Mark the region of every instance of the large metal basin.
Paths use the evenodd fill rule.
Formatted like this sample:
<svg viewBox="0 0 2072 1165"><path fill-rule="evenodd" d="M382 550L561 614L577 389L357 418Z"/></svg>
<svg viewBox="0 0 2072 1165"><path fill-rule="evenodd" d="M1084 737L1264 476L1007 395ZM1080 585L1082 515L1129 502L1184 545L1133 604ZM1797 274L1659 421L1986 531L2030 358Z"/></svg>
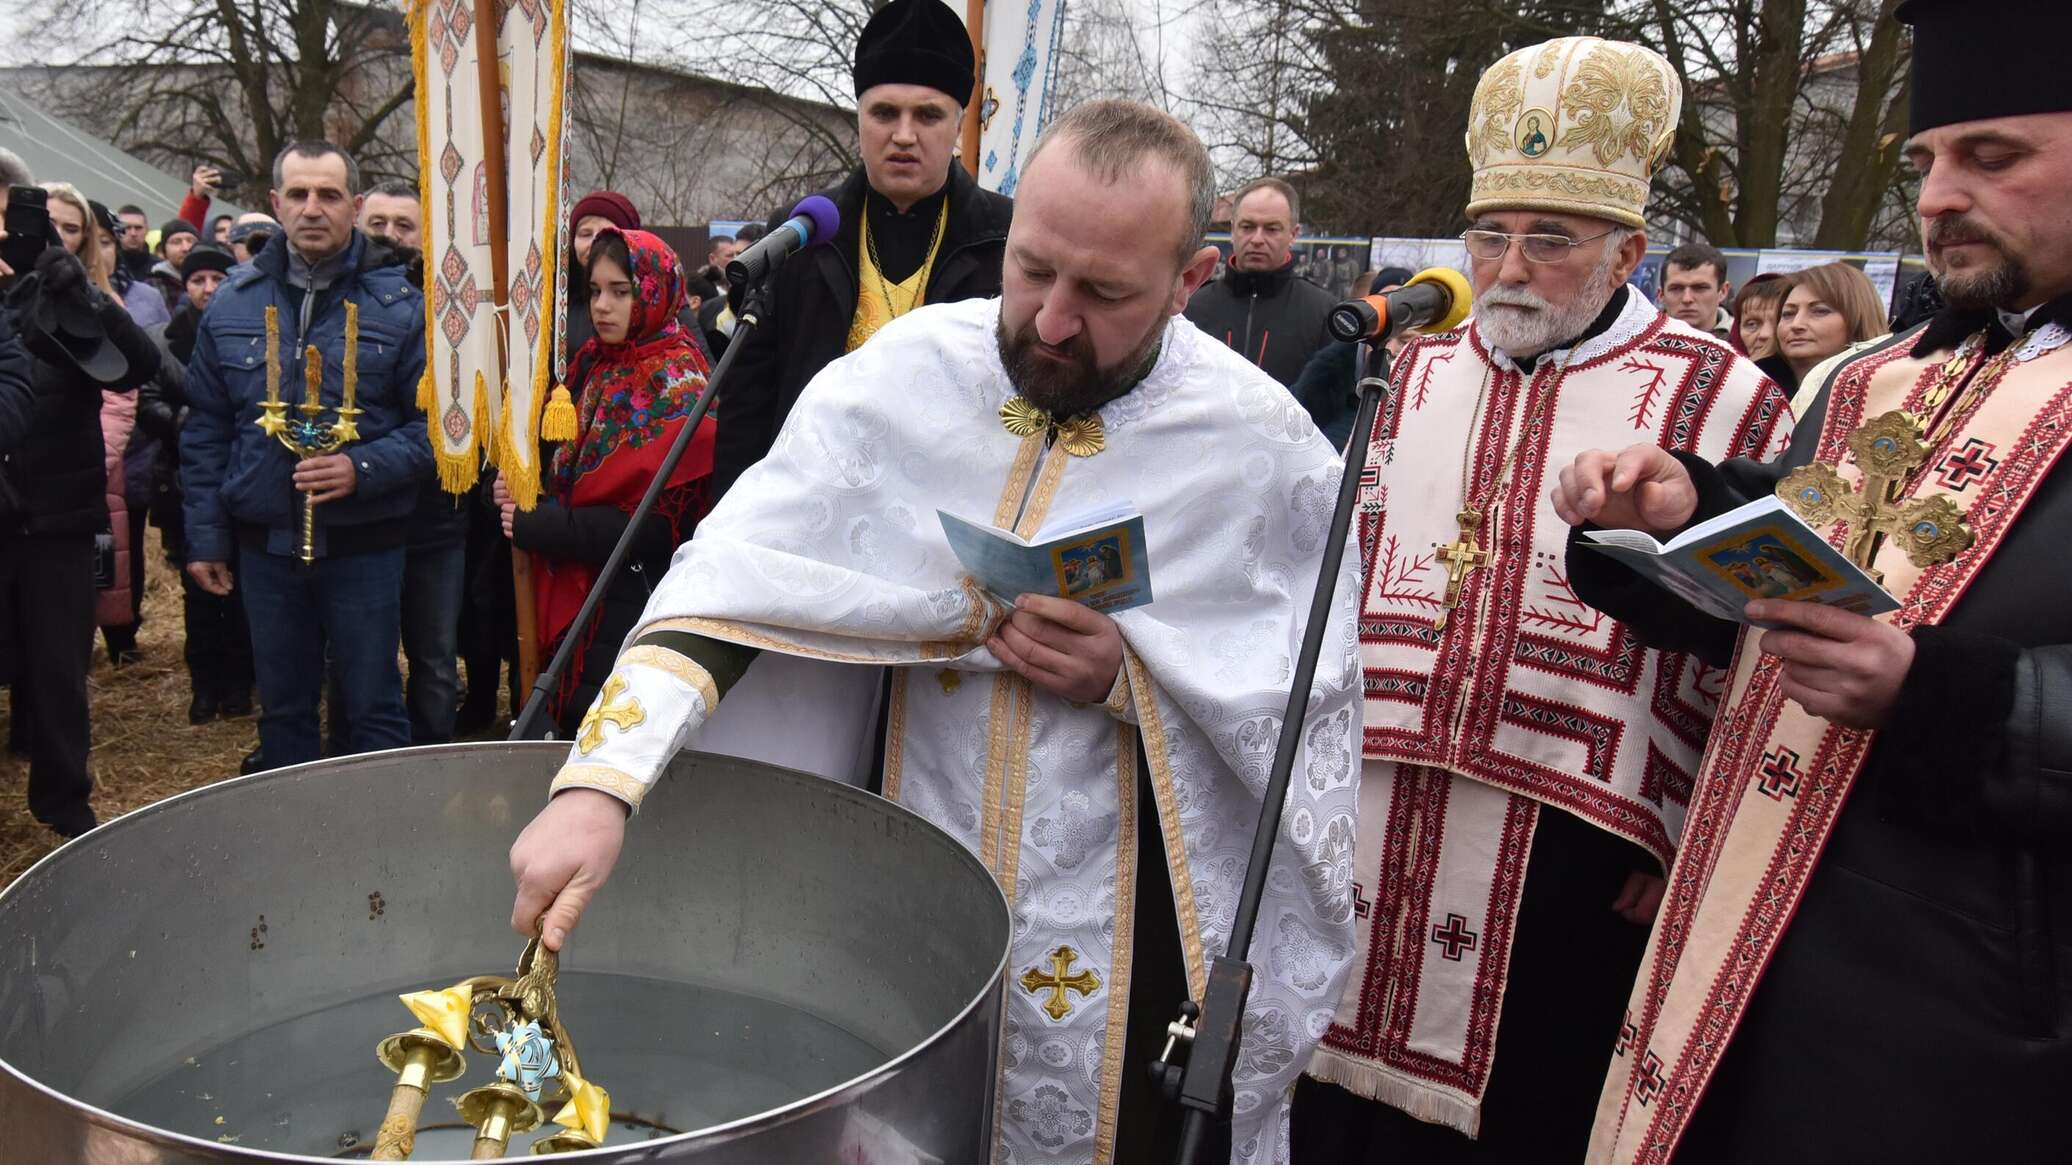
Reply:
<svg viewBox="0 0 2072 1165"><path fill-rule="evenodd" d="M33 1165L349 1160L369 1152L392 1079L372 1055L380 1038L414 1024L393 995L483 973L510 974L523 945L509 930L508 843L540 804L566 744L500 743L413 749L308 765L200 789L124 817L52 854L0 894L0 1160ZM632 824L621 864L564 952L561 1011L590 1077L611 1090L616 1121L604 1148L560 1158L575 1162L976 1162L988 1154L1009 914L992 878L956 841L910 813L855 789L756 762L687 752ZM433 1091L423 1123L457 1123L447 1098L490 1078L491 1061L471 1055L467 1078ZM466 1158L466 1136L455 1130L423 1134L414 1160Z"/></svg>

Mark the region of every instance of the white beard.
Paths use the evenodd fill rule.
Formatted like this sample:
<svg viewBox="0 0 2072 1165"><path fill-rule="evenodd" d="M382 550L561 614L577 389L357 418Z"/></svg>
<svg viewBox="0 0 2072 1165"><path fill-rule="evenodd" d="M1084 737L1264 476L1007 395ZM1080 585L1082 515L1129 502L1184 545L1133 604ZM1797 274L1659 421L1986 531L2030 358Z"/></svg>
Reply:
<svg viewBox="0 0 2072 1165"><path fill-rule="evenodd" d="M1564 304L1554 304L1528 289L1494 283L1475 298L1474 315L1476 326L1485 343L1511 357L1531 358L1555 345L1578 336L1602 312L1616 289L1609 285L1609 275L1618 254L1609 249L1583 285L1590 291Z"/></svg>

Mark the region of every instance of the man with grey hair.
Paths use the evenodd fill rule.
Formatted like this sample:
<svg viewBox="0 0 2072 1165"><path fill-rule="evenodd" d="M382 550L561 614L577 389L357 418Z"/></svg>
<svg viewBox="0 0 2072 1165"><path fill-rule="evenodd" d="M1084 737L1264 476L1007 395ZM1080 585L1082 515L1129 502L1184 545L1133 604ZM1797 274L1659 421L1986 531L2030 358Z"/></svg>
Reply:
<svg viewBox="0 0 2072 1165"><path fill-rule="evenodd" d="M1546 498L1552 476L1581 450L1619 441L1770 456L1790 430L1783 394L1727 345L1670 319L1625 283L1646 250L1641 219L1652 175L1676 128L1681 86L1666 61L1645 48L1590 38L1566 38L1519 50L1485 72L1473 103L1467 147L1474 170L1465 239L1475 300L1469 324L1407 346L1394 369L1396 390L1371 432L1364 533L1369 560L1361 617L1366 719L1355 884L1364 905L1357 985L1344 998L1296 1100L1297 1153L1317 1162L1581 1161L1604 1064L1675 849L1719 675L1683 655L1644 649L1627 628L1582 606L1563 569L1567 530ZM1632 83L1605 91L1605 107L1561 99L1609 72ZM1591 139L1620 125L1616 146Z"/></svg>
<svg viewBox="0 0 2072 1165"><path fill-rule="evenodd" d="M607 685L611 707L594 706L544 809L513 845L514 927L558 950L615 863L632 813L668 770L698 780L694 765L670 763L680 746L748 753L861 783L883 685L881 790L958 838L994 872L1014 914L995 1146L919 1144L925 1155L955 1161L1098 1162L1166 1159L1147 1068L1182 997L1200 997L1207 957L1223 949L1235 903L1341 463L1281 386L1177 315L1218 258L1202 241L1215 195L1207 153L1187 127L1145 104L1101 100L1074 109L1049 127L1024 166L999 299L917 307L813 378L772 450L707 517L660 584ZM1286 1161L1285 1098L1315 1039L1307 1017L1329 1012L1351 953L1350 855L1356 735L1352 556L1347 556L1264 909L1228 1159ZM1079 581L1021 593L952 548L985 529L1080 548Z"/></svg>
<svg viewBox="0 0 2072 1165"><path fill-rule="evenodd" d="M1298 194L1287 181L1265 176L1241 187L1233 198L1230 257L1223 276L1203 286L1188 302L1186 316L1200 329L1225 343L1283 385L1291 385L1314 353L1332 341L1325 324L1336 297L1322 287L1298 275L1291 248L1300 235Z"/></svg>

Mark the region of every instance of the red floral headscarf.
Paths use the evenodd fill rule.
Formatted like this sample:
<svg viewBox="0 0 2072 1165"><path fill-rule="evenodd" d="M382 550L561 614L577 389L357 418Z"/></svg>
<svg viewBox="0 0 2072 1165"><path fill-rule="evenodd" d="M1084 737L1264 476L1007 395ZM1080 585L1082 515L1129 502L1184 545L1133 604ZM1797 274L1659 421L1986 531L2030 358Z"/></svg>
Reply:
<svg viewBox="0 0 2072 1165"><path fill-rule="evenodd" d="M688 302L684 278L673 250L658 237L642 230L620 231L609 226L598 233L593 248L614 235L623 239L629 256L635 298L626 342L609 344L593 334L571 361L570 380L581 386L576 408L580 427L578 440L564 443L554 456L552 485L557 493L566 494L578 479L595 471L619 451L644 449L689 412L704 389L708 368L703 357L676 319ZM695 460L687 455L674 478ZM710 474L709 463L693 477ZM654 454L657 466L666 440Z"/></svg>
<svg viewBox="0 0 2072 1165"><path fill-rule="evenodd" d="M622 235L629 255L635 299L626 342L610 344L593 335L571 360L570 383L578 386L578 437L555 452L549 482L555 500L567 507L613 506L627 513L634 511L705 387L708 368L703 357L676 320L689 300L675 253L659 238L645 231L608 228L598 233L596 246ZM670 522L675 541L681 542L706 507L704 485L713 468L716 418L708 411L653 511ZM594 580L598 563L556 561L542 556L537 562L536 607L540 631L550 645L570 626ZM563 688L573 688L573 670ZM557 693L557 708L568 692Z"/></svg>

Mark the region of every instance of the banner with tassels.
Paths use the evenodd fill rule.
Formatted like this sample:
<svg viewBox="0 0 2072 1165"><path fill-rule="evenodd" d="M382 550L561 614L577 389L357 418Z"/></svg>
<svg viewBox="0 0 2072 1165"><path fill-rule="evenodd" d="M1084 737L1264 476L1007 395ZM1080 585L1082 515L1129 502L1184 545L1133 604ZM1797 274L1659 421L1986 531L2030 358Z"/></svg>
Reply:
<svg viewBox="0 0 2072 1165"><path fill-rule="evenodd" d="M560 323L555 307L561 264L559 226L569 62L566 0L496 0L498 36L493 50L500 116L485 117L488 82L478 59L476 0L410 0L422 199L425 212L425 269L428 339L426 372L419 389L443 489L460 494L475 485L484 455L498 468L519 507L530 510L539 496L541 439L573 439L574 411L565 389L555 388L543 421ZM505 230L492 230L492 183L500 184ZM497 295L497 269L504 270L502 295ZM504 173L491 172L500 157Z"/></svg>

